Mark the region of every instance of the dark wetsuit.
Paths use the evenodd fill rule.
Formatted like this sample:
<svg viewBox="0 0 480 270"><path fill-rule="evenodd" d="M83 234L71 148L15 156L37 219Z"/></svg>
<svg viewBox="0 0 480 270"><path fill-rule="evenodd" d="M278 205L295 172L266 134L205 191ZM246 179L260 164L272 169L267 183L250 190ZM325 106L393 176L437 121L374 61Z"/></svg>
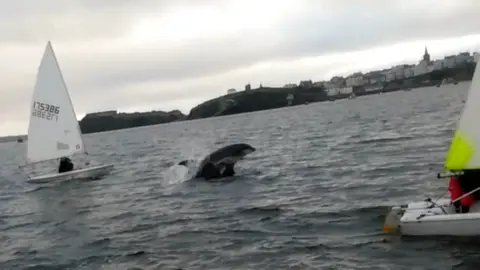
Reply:
<svg viewBox="0 0 480 270"><path fill-rule="evenodd" d="M68 158L61 158L58 170L58 173L68 172L73 170L74 169L74 165L70 159Z"/></svg>

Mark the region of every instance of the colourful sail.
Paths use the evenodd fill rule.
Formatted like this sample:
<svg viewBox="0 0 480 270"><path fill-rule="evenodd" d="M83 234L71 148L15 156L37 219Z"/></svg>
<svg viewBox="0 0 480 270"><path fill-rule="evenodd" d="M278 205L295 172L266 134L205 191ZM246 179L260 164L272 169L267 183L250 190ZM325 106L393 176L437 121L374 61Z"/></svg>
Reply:
<svg viewBox="0 0 480 270"><path fill-rule="evenodd" d="M479 150L480 142L480 124L479 120L480 112L480 70L478 69L479 63L477 62L473 78L470 87L467 99L462 113L453 137L444 165L446 170L455 171L469 169L480 169L480 154Z"/></svg>

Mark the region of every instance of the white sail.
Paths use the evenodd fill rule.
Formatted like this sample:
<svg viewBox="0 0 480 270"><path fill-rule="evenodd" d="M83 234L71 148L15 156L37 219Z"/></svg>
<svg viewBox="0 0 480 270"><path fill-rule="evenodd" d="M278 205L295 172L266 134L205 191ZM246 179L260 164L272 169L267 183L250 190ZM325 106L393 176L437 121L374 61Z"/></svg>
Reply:
<svg viewBox="0 0 480 270"><path fill-rule="evenodd" d="M478 60L476 66L466 102L456 130L455 131L445 162L445 168L452 171L470 169L480 169L480 125L479 121L480 111L480 74L479 63Z"/></svg>
<svg viewBox="0 0 480 270"><path fill-rule="evenodd" d="M30 108L30 114L28 130L27 159L29 163L38 162L58 158L64 156L69 156L80 152L84 152L84 145L81 132L69 94L58 64L52 47L49 40L45 49L38 71Z"/></svg>

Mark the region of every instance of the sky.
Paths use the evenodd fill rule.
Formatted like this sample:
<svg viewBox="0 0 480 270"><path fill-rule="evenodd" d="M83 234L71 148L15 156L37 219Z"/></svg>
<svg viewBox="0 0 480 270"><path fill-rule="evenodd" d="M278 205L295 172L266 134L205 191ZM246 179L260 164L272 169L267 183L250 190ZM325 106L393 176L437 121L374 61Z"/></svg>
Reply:
<svg viewBox="0 0 480 270"><path fill-rule="evenodd" d="M417 63L422 56L426 45L433 59L462 51L476 51L480 44L480 0L222 0L41 0L0 0L0 135L25 134L27 129L30 103L37 70L47 41L51 41L61 68L79 119L87 113L115 109L123 112L178 109L186 114L199 103L226 93L229 88L242 89L249 82L255 89L260 83L266 86L278 86L306 79L323 80L336 75L344 76L354 72L385 68L402 63Z"/></svg>

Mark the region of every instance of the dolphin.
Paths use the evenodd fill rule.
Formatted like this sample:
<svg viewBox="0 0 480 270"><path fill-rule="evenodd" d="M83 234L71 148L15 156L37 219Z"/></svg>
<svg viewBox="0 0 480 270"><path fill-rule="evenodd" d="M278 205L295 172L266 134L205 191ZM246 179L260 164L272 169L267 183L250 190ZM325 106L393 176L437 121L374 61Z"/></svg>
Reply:
<svg viewBox="0 0 480 270"><path fill-rule="evenodd" d="M255 148L248 144L242 143L238 143L225 146L213 152L204 158L200 164L199 168L198 168L194 178L203 178L207 180L219 178L227 177L235 175L234 166L238 161L242 159L247 155L255 151ZM183 166L187 166L191 162L188 160L184 160L180 162L177 164Z"/></svg>

